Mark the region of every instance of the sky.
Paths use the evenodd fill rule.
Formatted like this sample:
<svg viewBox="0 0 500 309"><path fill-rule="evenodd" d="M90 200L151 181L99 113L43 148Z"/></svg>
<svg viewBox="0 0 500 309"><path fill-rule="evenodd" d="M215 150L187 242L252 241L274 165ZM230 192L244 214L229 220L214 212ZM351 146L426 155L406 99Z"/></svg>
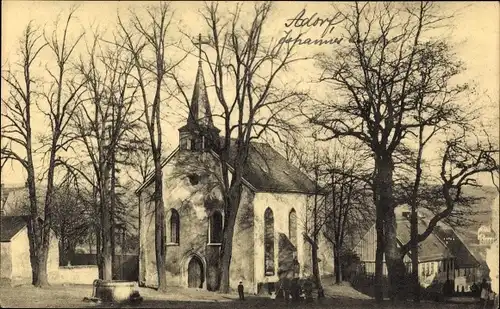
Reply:
<svg viewBox="0 0 500 309"><path fill-rule="evenodd" d="M495 2L450 2L440 4L448 12L455 12L457 16L453 21L454 27L447 34L456 45L456 53L465 63L468 69L464 79L474 80L489 98L478 103L484 105L485 112L498 127L499 91L500 82L499 77L500 68L499 61L500 42L499 23L499 4ZM79 2L65 1L2 1L2 43L1 58L2 68L16 60L18 43L19 38L24 28L30 20L41 26L51 27L58 13L66 13L72 5L78 5L77 20L70 33L75 34L83 29L89 29L89 25L98 25L103 29L111 30L115 27L117 11L125 15L128 9L136 10L155 3L140 1L131 2L117 1L83 1ZM287 20L296 16L305 7L307 17L315 13L326 19L333 10L327 2L308 2L292 1L290 2L276 2L265 36L277 40L285 34ZM173 25L185 33L194 37L201 33L205 33L207 29L198 11L204 2L195 2L173 1L171 6L175 9ZM165 121L164 128L169 151L176 147L178 138L177 130L182 124L183 112L178 113ZM26 175L18 164L6 165L2 175L2 183L23 183ZM305 62L294 69L301 74L290 74L290 80L310 81L317 72L311 63ZM196 59L191 55L180 68L183 79L190 83L194 82L196 71ZM304 57L319 51L325 51L332 46L300 46L298 52ZM35 130L43 133L47 128L45 120L41 113L33 117L36 123ZM320 36L324 29L317 27L310 29L308 35L314 38ZM220 2L223 10L236 6L235 2ZM214 105L215 99L214 93L209 89L211 103ZM75 52L85 52L83 46ZM51 61L42 57L40 62ZM180 31L176 31L175 35L180 35Z"/></svg>

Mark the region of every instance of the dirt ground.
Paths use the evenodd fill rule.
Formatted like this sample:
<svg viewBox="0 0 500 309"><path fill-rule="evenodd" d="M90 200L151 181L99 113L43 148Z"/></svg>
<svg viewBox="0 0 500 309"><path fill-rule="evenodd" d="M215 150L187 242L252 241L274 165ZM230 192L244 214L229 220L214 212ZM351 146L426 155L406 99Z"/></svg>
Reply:
<svg viewBox="0 0 500 309"><path fill-rule="evenodd" d="M424 302L415 306L411 302L396 304L385 303L381 305L375 304L373 300L348 286L325 286L326 298L320 301L316 300L311 304L300 303L296 304L288 304L281 300L273 300L267 297L247 296L246 301L239 301L236 294L222 294L200 290L177 288L171 288L169 293L163 294L151 289L140 288L140 293L144 299L142 303L135 305L116 305L112 306L83 301L83 297L90 297L92 293L92 286L75 285L63 286L59 285L41 289L30 286L6 287L0 287L0 303L3 308L18 308L22 307L55 308L115 307L160 308L275 308L347 308L351 309L366 308L409 309L407 308L449 309L453 308L470 309L480 308L473 299L466 303L440 303Z"/></svg>

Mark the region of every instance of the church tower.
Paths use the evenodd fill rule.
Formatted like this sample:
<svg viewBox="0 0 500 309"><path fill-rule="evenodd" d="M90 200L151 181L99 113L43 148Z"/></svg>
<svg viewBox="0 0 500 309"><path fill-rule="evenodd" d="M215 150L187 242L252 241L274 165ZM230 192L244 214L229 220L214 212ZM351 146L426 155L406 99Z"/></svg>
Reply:
<svg viewBox="0 0 500 309"><path fill-rule="evenodd" d="M185 125L179 129L179 144L180 150L203 151L211 149L216 150L219 144L219 134L220 130L214 126L203 73L201 57L201 34L199 40L199 55L198 68L191 101L189 108L189 113L186 125Z"/></svg>

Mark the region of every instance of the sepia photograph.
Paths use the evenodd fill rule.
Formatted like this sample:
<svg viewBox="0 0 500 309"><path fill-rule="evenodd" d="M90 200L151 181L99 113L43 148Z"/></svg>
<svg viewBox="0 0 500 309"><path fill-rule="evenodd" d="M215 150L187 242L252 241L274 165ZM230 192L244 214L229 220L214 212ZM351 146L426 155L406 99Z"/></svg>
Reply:
<svg viewBox="0 0 500 309"><path fill-rule="evenodd" d="M370 308L499 309L500 115L500 6L499 2L379 1L354 2L288 1L42 1L2 0L1 54L0 209L0 308Z"/></svg>

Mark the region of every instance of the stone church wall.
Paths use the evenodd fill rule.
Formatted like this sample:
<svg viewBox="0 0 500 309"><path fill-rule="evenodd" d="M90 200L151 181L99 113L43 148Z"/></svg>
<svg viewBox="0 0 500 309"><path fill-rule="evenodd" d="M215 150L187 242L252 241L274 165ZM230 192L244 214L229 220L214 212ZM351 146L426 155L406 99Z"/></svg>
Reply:
<svg viewBox="0 0 500 309"><path fill-rule="evenodd" d="M179 155L164 167L164 190L163 196L166 214L167 264L167 285L188 287L188 262L195 256L201 260L203 265L203 288L211 290L216 289L218 284L217 273L219 268L218 264L220 245L208 244L209 226L209 217L215 209L222 211L221 194L215 189L216 179L211 172L206 172L212 164L210 156L206 157L201 161L194 157L188 158ZM253 193L245 187L243 194L233 240L233 251L231 267L231 286L235 290L240 280L253 283L253 211L252 207ZM154 248L154 202L147 202L146 196L152 194L153 184L143 191L142 201L143 209L142 214L144 223L142 227L141 240L142 246L140 271L146 286L157 286L157 277ZM170 221L172 208L177 211L180 218L179 243L171 243ZM198 175L197 181L193 182L188 175Z"/></svg>
<svg viewBox="0 0 500 309"><path fill-rule="evenodd" d="M302 234L305 230L305 218L306 212L307 196L303 194L281 193L268 193L260 192L256 194L254 205L255 212L254 223L255 228L254 232L255 252L255 263L254 272L256 280L254 289L257 291L257 286L262 283L275 282L279 280L278 276L279 254L279 235L282 234L289 236L289 214L293 208L297 214L297 258L300 265L299 272L299 276L303 275L305 263L307 260L307 246L303 239ZM274 223L274 238L275 274L272 276L265 276L264 245L264 215L265 211L268 207L273 211Z"/></svg>

